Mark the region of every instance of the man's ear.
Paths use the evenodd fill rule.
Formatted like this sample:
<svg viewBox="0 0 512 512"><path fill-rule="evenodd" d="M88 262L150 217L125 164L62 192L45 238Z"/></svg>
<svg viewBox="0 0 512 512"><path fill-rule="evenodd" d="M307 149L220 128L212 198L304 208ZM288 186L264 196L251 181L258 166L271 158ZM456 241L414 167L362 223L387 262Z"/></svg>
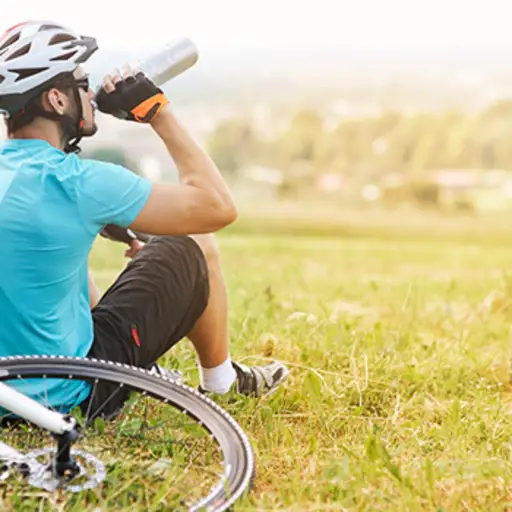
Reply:
<svg viewBox="0 0 512 512"><path fill-rule="evenodd" d="M64 114L66 108L66 104L67 99L65 95L60 91L58 89L52 88L45 94L43 94L42 103L43 108L46 110L52 111L60 115Z"/></svg>

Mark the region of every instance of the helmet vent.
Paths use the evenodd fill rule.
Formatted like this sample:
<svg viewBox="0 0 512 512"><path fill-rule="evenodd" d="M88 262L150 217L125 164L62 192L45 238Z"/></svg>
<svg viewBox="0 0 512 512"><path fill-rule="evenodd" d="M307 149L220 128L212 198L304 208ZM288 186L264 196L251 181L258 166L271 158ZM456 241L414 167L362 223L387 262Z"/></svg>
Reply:
<svg viewBox="0 0 512 512"><path fill-rule="evenodd" d="M31 47L31 43L28 43L20 48L15 52L8 57L7 56L6 61L9 61L27 54L29 53Z"/></svg>
<svg viewBox="0 0 512 512"><path fill-rule="evenodd" d="M45 71L49 69L46 67L42 67L44 68L40 68L18 69L11 70L19 75L15 81L17 81L22 80L28 78L37 74Z"/></svg>
<svg viewBox="0 0 512 512"><path fill-rule="evenodd" d="M67 34L64 34L60 33L62 34L57 34L51 38L50 42L49 40L49 45L53 45L58 44L69 41L73 41L76 39L72 36Z"/></svg>
<svg viewBox="0 0 512 512"><path fill-rule="evenodd" d="M49 60L54 61L64 61L69 60L74 56L76 55L77 51L78 50L74 50L65 54L54 57L51 59Z"/></svg>
<svg viewBox="0 0 512 512"><path fill-rule="evenodd" d="M41 26L38 31L40 32L48 30L61 29L62 29L62 27L58 25L54 24L45 24Z"/></svg>
<svg viewBox="0 0 512 512"><path fill-rule="evenodd" d="M20 32L18 32L12 36L8 39L0 46L0 50L2 50L15 43L20 39Z"/></svg>

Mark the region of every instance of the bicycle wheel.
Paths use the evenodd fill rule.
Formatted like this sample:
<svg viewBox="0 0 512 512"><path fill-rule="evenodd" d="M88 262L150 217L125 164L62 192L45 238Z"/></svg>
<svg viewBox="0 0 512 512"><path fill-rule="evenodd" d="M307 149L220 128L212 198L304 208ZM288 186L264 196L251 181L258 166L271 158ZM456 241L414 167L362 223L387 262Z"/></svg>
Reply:
<svg viewBox="0 0 512 512"><path fill-rule="evenodd" d="M9 381L29 381L33 378L76 380L87 381L91 386L91 395L98 383L107 382L115 390L130 390L131 395L116 418L104 422L94 410L81 411L75 409L71 414L77 417L81 427L80 437L73 445L74 453L80 464L80 474L66 488L74 493L65 494L69 507L81 503L101 505L107 508L127 507L148 510L227 510L250 489L254 475L254 458L252 448L245 434L235 420L217 404L194 389L141 369L118 363L100 360L42 356L0 358L0 380L9 385ZM32 425L14 426L2 429L0 440L25 453L28 460L48 464L48 456L55 455L55 448L42 447L52 444L52 435ZM27 479L8 478L5 472L0 478L17 486L16 495L22 491ZM36 480L34 485L45 488L41 481ZM44 396L37 400L45 405ZM98 485L103 478L105 485Z"/></svg>

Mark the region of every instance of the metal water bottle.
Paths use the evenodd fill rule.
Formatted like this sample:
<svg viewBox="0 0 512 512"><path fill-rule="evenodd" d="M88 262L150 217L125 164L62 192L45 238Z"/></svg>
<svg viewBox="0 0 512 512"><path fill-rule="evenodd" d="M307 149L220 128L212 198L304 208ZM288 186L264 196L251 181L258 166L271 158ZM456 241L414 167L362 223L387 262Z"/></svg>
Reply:
<svg viewBox="0 0 512 512"><path fill-rule="evenodd" d="M188 38L181 38L167 44L141 61L138 65L144 74L159 87L190 68L198 61L198 50L195 44Z"/></svg>

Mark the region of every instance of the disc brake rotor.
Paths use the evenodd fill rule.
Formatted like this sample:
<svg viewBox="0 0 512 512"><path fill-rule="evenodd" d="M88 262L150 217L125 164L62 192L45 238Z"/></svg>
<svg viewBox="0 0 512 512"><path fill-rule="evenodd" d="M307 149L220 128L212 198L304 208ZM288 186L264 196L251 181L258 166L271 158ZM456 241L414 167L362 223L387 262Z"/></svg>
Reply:
<svg viewBox="0 0 512 512"><path fill-rule="evenodd" d="M24 473L24 471L21 466L25 467L28 474L28 483L33 486L50 492L54 492L61 489L71 492L80 492L87 489L91 489L99 485L106 477L106 471L105 464L92 455L80 450L71 450L71 455L75 458L80 472L68 481L65 477L56 477L46 463L42 463L39 458L55 453L55 447L49 447L47 448L26 453L21 462L20 460L4 462L0 469L0 481L6 480L12 472Z"/></svg>

